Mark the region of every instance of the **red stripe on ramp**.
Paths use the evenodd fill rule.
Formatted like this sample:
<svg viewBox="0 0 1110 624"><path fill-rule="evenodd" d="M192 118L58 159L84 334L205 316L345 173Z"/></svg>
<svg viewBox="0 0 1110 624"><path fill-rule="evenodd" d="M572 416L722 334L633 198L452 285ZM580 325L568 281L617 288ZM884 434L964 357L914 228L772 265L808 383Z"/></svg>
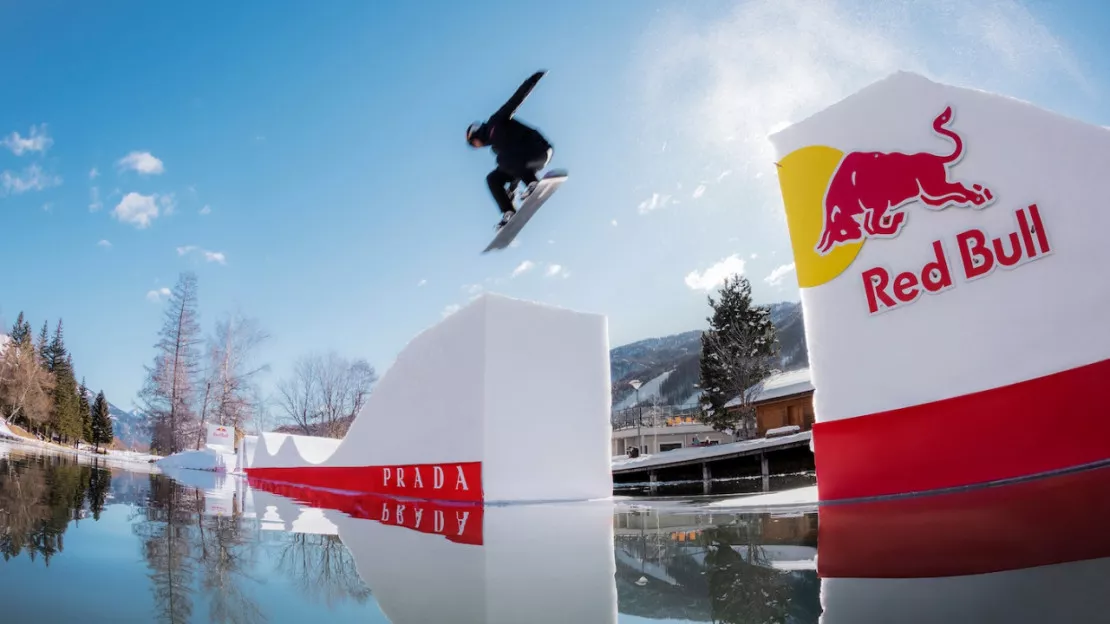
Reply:
<svg viewBox="0 0 1110 624"><path fill-rule="evenodd" d="M273 468L252 468L245 471L251 477L312 487L419 499L464 502L481 502L484 498L482 484L482 462L349 467L317 466Z"/></svg>
<svg viewBox="0 0 1110 624"><path fill-rule="evenodd" d="M1100 392L1110 375L1110 359L1092 364L1015 384L935 402L853 418L814 424L813 439L819 500L833 500L927 491L1030 475L1110 459L1110 417Z"/></svg>

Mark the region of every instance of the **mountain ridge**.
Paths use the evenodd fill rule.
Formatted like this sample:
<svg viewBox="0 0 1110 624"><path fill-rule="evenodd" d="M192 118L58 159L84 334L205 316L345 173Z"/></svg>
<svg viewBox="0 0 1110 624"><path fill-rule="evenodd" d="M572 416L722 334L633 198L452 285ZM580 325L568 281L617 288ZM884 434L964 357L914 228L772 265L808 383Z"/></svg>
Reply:
<svg viewBox="0 0 1110 624"><path fill-rule="evenodd" d="M636 400L628 400L636 390L628 383L634 380L647 384L670 372L667 378L658 383L658 392L640 392L640 404L655 400L668 405L690 405L700 376L701 336L705 329L696 329L669 335L650 337L615 347L610 350L610 362L612 406L633 407ZM777 333L780 351L780 366L784 371L808 366L808 349L805 341L804 318L800 302L787 302L767 304Z"/></svg>

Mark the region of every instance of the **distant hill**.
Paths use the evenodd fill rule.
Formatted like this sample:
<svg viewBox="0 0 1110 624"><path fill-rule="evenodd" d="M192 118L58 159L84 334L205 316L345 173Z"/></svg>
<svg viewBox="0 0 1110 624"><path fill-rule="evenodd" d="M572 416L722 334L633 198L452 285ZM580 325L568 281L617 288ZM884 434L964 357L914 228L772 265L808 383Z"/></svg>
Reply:
<svg viewBox="0 0 1110 624"><path fill-rule="evenodd" d="M135 412L126 411L109 402L109 414L113 423L113 433L123 447L144 452L149 449L149 440L147 435L143 430L144 415ZM90 405L95 401L96 393L89 389L87 395Z"/></svg>
<svg viewBox="0 0 1110 624"><path fill-rule="evenodd" d="M642 383L639 394L640 403L657 400L662 404L695 406L696 385L700 377L701 329L667 336L650 338L614 348L610 352L612 388L612 405L617 409L635 406L636 392L628 382L638 378ZM805 338L802 308L799 302L782 302L769 305L772 323L776 326L781 358L780 365L785 371L808 366L808 352Z"/></svg>

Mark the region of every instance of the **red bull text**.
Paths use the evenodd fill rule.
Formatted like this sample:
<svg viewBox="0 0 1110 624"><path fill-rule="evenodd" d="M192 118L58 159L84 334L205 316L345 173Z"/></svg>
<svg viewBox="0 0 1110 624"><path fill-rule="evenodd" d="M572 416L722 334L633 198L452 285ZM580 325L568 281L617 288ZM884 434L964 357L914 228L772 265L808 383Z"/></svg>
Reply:
<svg viewBox="0 0 1110 624"><path fill-rule="evenodd" d="M965 282L987 277L997 268L1012 269L1050 254L1052 249L1038 206L1032 203L1029 207L1014 211L1017 229L999 237L993 237L977 227L956 234L954 242L959 255L959 265ZM923 294L937 294L953 287L952 273L942 240L936 240L932 242L932 257L920 269L901 272L894 276L885 267L876 267L863 271L862 277L869 313L874 314L912 303Z"/></svg>

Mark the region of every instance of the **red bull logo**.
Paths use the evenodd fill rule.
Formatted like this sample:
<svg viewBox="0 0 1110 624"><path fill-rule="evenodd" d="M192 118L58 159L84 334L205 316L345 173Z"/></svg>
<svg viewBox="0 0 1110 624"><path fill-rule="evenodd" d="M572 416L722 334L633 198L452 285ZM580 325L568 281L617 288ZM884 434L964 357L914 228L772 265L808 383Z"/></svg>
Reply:
<svg viewBox="0 0 1110 624"><path fill-rule="evenodd" d="M951 174L966 152L963 137L949 127L953 120L953 106L947 106L932 121L933 132L953 145L946 153L918 152L841 151L825 145L810 145L790 152L777 163L799 285L807 289L831 282L852 265L865 242L871 238L894 239L909 220L906 207L917 202L932 212L952 207L980 210L997 202L997 191L980 181L960 180ZM990 228L975 227L958 233L939 231L934 220L929 227L936 237L925 250L890 248L873 257L877 264L858 273L868 313L874 314L910 304L925 294L935 295L953 288L960 273L966 283L991 275L996 268L1012 269L1052 253L1042 207L1031 203L1013 211L1012 225L1007 226L993 219Z"/></svg>
<svg viewBox="0 0 1110 624"><path fill-rule="evenodd" d="M963 157L964 145L960 135L946 127L952 121L953 112L950 106L934 119L932 127L937 135L951 140L955 144L949 154L886 152L852 152L843 157L828 186L824 201L823 223L820 237L814 249L821 256L827 255L835 246L861 241L866 237L891 238L898 235L906 220L906 213L901 209L918 200L929 208L939 210L950 206L982 208L991 204L994 198L989 188L977 183L970 186L950 179L950 168Z"/></svg>

